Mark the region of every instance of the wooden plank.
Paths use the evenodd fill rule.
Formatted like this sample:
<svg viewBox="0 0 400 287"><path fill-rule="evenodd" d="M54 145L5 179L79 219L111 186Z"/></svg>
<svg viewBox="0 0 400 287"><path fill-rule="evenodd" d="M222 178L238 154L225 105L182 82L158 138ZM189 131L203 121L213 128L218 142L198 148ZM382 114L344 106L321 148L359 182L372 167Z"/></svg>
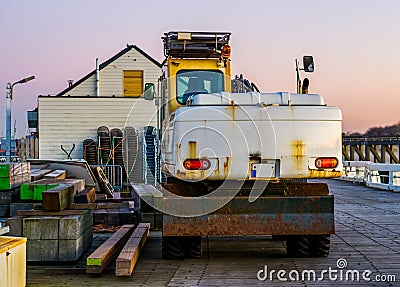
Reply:
<svg viewBox="0 0 400 287"><path fill-rule="evenodd" d="M134 225L124 225L106 241L99 247L87 258L86 271L88 273L100 273L115 259L122 248L132 233L134 229Z"/></svg>
<svg viewBox="0 0 400 287"><path fill-rule="evenodd" d="M73 203L67 208L70 210L77 210L94 209L98 209L98 203Z"/></svg>
<svg viewBox="0 0 400 287"><path fill-rule="evenodd" d="M75 203L71 204L68 209L74 209L78 210L83 209L119 209L125 207L129 207L129 203L127 202L114 203L110 202L111 203Z"/></svg>
<svg viewBox="0 0 400 287"><path fill-rule="evenodd" d="M85 189L82 191L77 193L74 197L74 203L91 203L95 202L96 198L95 188L94 187L90 187L90 188Z"/></svg>
<svg viewBox="0 0 400 287"><path fill-rule="evenodd" d="M150 225L149 223L140 223L131 236L128 241L125 245L121 252L116 261L116 267L115 272L116 276L130 276L132 273L135 266L137 262L141 251L147 239L149 233Z"/></svg>
<svg viewBox="0 0 400 287"><path fill-rule="evenodd" d="M45 179L49 178L50 179L65 179L66 177L66 170L55 170L49 173L44 176Z"/></svg>
<svg viewBox="0 0 400 287"><path fill-rule="evenodd" d="M74 187L75 194L85 189L85 180L83 179L62 179L46 178L42 178L44 179L37 180L33 182L29 183L29 186L45 186L57 184L72 184Z"/></svg>
<svg viewBox="0 0 400 287"><path fill-rule="evenodd" d="M18 210L33 210L37 204L33 203L10 203L10 215L11 217L16 215Z"/></svg>
<svg viewBox="0 0 400 287"><path fill-rule="evenodd" d="M43 204L45 210L48 211L60 211L65 209L70 205L71 205L73 200L72 199L74 194L73 185L69 184L62 184L58 186L50 189L46 191L42 192Z"/></svg>
<svg viewBox="0 0 400 287"><path fill-rule="evenodd" d="M89 212L89 210L69 210L55 211L35 210L18 210L17 213L17 215L22 216L62 216L69 215L84 214L87 212Z"/></svg>
<svg viewBox="0 0 400 287"><path fill-rule="evenodd" d="M59 179L55 181L57 182L55 183L68 184L72 184L74 188L74 194L80 192L85 189L85 180L83 179Z"/></svg>
<svg viewBox="0 0 400 287"><path fill-rule="evenodd" d="M51 173L51 170L45 169L40 169L42 170L38 169L40 170L35 170L31 171L31 180L32 182L35 181L42 179L43 179L46 174Z"/></svg>

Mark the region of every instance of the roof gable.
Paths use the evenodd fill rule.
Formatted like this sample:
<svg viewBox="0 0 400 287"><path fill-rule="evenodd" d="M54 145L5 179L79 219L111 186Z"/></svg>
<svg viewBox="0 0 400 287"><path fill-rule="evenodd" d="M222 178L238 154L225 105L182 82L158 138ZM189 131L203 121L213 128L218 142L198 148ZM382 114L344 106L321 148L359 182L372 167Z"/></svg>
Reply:
<svg viewBox="0 0 400 287"><path fill-rule="evenodd" d="M162 67L162 64L157 61L141 49L135 45L128 45L125 49L121 51L117 54L112 57L108 60L104 62L99 65L99 70L101 70L106 67L119 58L125 54L133 49L134 49L154 64L160 68ZM57 96L61 96L65 94L69 91L81 84L83 82L88 79L96 73L96 70L94 70L67 88L56 95Z"/></svg>

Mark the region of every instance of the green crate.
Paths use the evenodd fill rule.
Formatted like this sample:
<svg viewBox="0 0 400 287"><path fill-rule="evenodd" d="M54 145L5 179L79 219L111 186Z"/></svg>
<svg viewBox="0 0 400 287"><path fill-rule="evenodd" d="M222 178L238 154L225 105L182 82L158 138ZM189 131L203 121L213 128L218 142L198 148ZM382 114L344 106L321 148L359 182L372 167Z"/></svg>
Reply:
<svg viewBox="0 0 400 287"><path fill-rule="evenodd" d="M47 190L46 185L33 185L33 199L36 200L42 200L42 192Z"/></svg>
<svg viewBox="0 0 400 287"><path fill-rule="evenodd" d="M42 192L46 191L47 190L58 186L58 184L50 184L46 185L33 185L33 199L36 200L42 200Z"/></svg>
<svg viewBox="0 0 400 287"><path fill-rule="evenodd" d="M10 164L0 164L0 178L9 177L10 173Z"/></svg>
<svg viewBox="0 0 400 287"><path fill-rule="evenodd" d="M20 187L20 199L23 200L27 200L32 199L34 198L33 185L29 184L22 184Z"/></svg>
<svg viewBox="0 0 400 287"><path fill-rule="evenodd" d="M10 178L8 177L0 177L0 190L7 190L11 189L11 185Z"/></svg>

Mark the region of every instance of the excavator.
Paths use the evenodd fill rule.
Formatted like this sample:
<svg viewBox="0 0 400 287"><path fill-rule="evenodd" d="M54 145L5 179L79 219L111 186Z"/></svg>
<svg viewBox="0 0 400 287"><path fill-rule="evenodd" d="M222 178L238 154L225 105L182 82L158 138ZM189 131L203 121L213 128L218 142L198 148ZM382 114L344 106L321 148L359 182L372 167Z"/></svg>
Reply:
<svg viewBox="0 0 400 287"><path fill-rule="evenodd" d="M260 92L255 84L240 76L233 77L231 73L231 48L229 43L231 32L168 32L162 37L165 57L157 92L154 87L146 87L149 91L153 89L157 99L160 142L160 175L162 198L160 208L163 213L162 230L162 250L164 258L196 258L202 255L202 237L213 236L266 236L285 241L287 253L292 257L327 257L330 250L330 235L335 233L334 216L334 199L327 185L311 179L332 178L341 176L343 169L341 152L342 116L339 108L327 105L320 94L309 94L309 79L300 79L300 72L314 72L314 62L312 56L303 56L303 68L296 58L297 92Z"/></svg>

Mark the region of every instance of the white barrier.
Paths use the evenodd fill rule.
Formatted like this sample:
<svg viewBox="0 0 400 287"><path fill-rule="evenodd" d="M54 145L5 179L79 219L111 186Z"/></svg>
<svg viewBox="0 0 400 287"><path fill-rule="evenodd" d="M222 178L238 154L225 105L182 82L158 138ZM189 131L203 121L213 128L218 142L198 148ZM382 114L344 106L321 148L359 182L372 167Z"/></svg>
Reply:
<svg viewBox="0 0 400 287"><path fill-rule="evenodd" d="M348 181L364 183L367 186L375 188L396 191L400 191L400 164L395 164L375 163L367 161L343 161L344 170L343 175L340 179Z"/></svg>

